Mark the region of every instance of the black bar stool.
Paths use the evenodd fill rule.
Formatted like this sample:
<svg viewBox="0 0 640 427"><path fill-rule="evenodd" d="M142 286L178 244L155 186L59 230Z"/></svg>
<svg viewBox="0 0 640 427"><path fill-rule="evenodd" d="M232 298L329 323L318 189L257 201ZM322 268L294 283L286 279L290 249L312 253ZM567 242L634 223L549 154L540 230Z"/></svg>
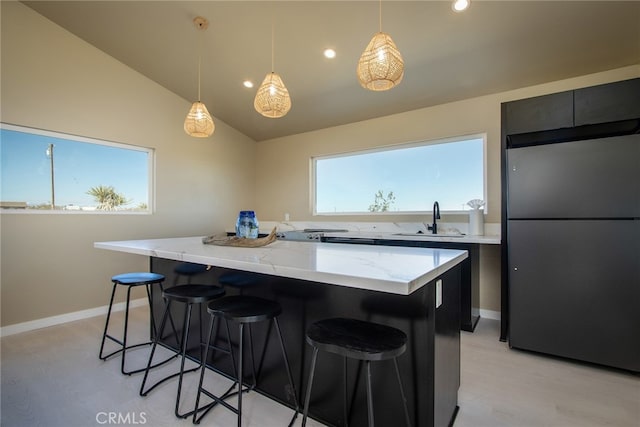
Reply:
<svg viewBox="0 0 640 427"><path fill-rule="evenodd" d="M147 368L143 368L127 371L125 369L125 362L127 350L147 345L151 345L153 337L155 337L157 332L153 316L153 304L150 291L150 286L158 285L162 291L165 276L161 274L146 272L133 272L116 275L111 278L113 285L106 321L100 347L99 358L105 360L118 353L122 353L121 364L121 374L130 375L143 371ZM132 345L127 345L130 296L132 288L145 285L151 315L150 318L150 341L145 342ZM111 317L113 303L116 291L118 286L127 286L127 293L125 311L125 318L123 336L121 340L109 334L108 329ZM119 349L104 356L105 341L108 339L119 345ZM170 358L151 367L153 368L169 361ZM175 326L171 318L172 325L175 333Z"/></svg>
<svg viewBox="0 0 640 427"><path fill-rule="evenodd" d="M243 359L244 325L248 324L251 331L251 324L268 320L274 325L278 336L290 386L289 395L293 397L295 408L295 413L289 425L292 425L299 411L299 405L289 363L277 317L282 311L280 304L274 301L252 296L237 295L239 296L230 296L210 302L207 310L211 317L207 344L205 348L205 360L207 359L209 348L217 349L216 347L210 346L214 325L220 319L224 319L226 323L230 321L237 323L239 328L239 343L237 369L233 368L238 375L229 389L222 396L217 396L207 390L203 386L206 364L202 365L193 419L193 424L199 424L202 418L214 407L219 403L237 415L237 426L241 427L242 419L242 394L255 388L257 381L255 369L255 362L252 339L250 339L250 351L252 362L253 385L243 388ZM199 406L202 393L214 400L203 407ZM237 394L238 398L237 407L234 407L224 400ZM231 350L229 351L235 368L235 359ZM198 412L204 411L199 418ZM233 391L237 384L237 391Z"/></svg>
<svg viewBox="0 0 640 427"><path fill-rule="evenodd" d="M199 275L208 271L212 268L206 265L194 263L186 262L181 262L174 268L174 272L176 276L174 280L174 286L178 285L178 282L182 276L187 277L187 284L191 284L191 282L194 276Z"/></svg>
<svg viewBox="0 0 640 427"><path fill-rule="evenodd" d="M223 286L238 289L240 295L244 295L244 290L261 284L261 277L257 274L248 272L240 271L230 271L221 275L218 280L218 283Z"/></svg>
<svg viewBox="0 0 640 427"><path fill-rule="evenodd" d="M175 415L179 418L185 418L191 415L191 412L180 414L179 410L183 376L186 373L193 372L199 369L201 365L204 366L204 359L202 356L202 320L200 323L200 338L199 342L200 352L200 364L196 367L185 371L184 369L187 349L192 309L194 304L202 304L223 296L225 293L224 289L217 286L193 284L187 284L168 288L163 291L163 297L165 300L166 306L161 323L159 333L153 343L144 377L140 389L140 395L145 396L155 388L169 379L179 376L175 408ZM152 363L155 351L166 324L167 319L170 315L171 303L175 302L186 304L184 315L182 339L178 344L176 336L176 344L180 348L181 362L180 370L176 373L167 376L154 384L145 390L145 386Z"/></svg>
<svg viewBox="0 0 640 427"><path fill-rule="evenodd" d="M366 366L366 380L368 419L370 427L374 427L374 420L370 362L393 359L404 409L406 425L411 426L410 419L397 361L397 357L403 354L406 349L407 336L404 332L392 327L375 323L346 318L332 318L319 321L312 324L307 331L306 340L313 348L313 352L307 389L305 399L302 426L306 426L311 392L318 352L320 350L343 356L344 414L344 425L348 425L347 390L347 358L364 361Z"/></svg>

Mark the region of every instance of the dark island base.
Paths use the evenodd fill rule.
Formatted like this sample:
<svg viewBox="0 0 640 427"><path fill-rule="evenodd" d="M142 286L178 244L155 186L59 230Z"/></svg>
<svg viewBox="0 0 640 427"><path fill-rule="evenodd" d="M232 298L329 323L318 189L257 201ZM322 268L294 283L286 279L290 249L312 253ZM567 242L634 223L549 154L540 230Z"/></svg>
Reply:
<svg viewBox="0 0 640 427"><path fill-rule="evenodd" d="M349 317L381 323L401 329L409 336L407 351L398 360L412 421L415 426L448 426L453 424L457 410L457 396L460 383L460 287L461 267L457 266L440 277L443 282L443 304L435 310L435 280L408 296L396 295L267 275L255 274L257 284L241 288L226 286L227 295L241 294L258 296L278 301L284 310L279 318L294 379L298 401L303 401L312 351L305 341L305 330L312 322L329 317ZM259 372L258 391L290 407L294 406L275 332L265 323L252 326L256 358L255 364ZM343 426L342 359L332 354L320 353L318 360L310 406L310 416L323 423L334 426ZM398 420L403 420L403 411L392 361L383 361L372 364L373 395L376 425L398 425ZM359 374L359 362L350 360L348 364L349 393L353 396L350 425L355 427L367 425L364 376ZM177 277L174 271L179 262L151 257L151 271L163 274L167 277L166 286L188 283L187 277ZM210 321L204 306L200 315L193 313L189 354L199 359L199 322L203 323L205 335ZM220 275L234 270L212 268L190 279L191 283L217 284ZM209 358L208 365L231 376L233 370L228 356L220 353ZM164 305L158 291L153 296L155 321L160 322ZM176 320L182 319L183 307L176 303L171 311ZM237 347L237 328L232 328L232 340ZM250 373L250 359L246 358L245 372ZM224 345L225 334L221 333L219 344ZM165 344L171 346L176 344L167 337ZM213 418L218 408L208 415Z"/></svg>

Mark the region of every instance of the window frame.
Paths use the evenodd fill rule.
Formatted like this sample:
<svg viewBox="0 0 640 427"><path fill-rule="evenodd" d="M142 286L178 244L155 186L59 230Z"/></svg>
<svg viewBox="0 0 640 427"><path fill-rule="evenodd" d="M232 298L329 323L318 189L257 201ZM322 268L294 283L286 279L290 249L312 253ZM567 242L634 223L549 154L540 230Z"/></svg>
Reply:
<svg viewBox="0 0 640 427"><path fill-rule="evenodd" d="M68 140L74 142L85 143L116 148L147 153L147 178L148 186L147 191L148 197L146 210L81 210L59 209L40 209L0 208L0 214L33 214L37 215L48 214L83 215L152 215L155 211L155 178L156 152L155 148L130 144L108 140L37 128L3 122L0 122L0 129L53 138Z"/></svg>
<svg viewBox="0 0 640 427"><path fill-rule="evenodd" d="M428 210L412 211L395 211L373 212L368 211L348 212L317 212L317 161L322 160L395 150L459 142L469 140L478 139L482 139L482 171L483 187L484 213L488 214L488 202L487 195L488 191L487 172L487 132L476 133L442 138L420 140L416 141L391 144L359 150L348 151L314 156L310 156L309 163L310 188L309 195L309 210L313 216L364 216L415 215L422 215L432 213L432 209ZM449 210L441 209L441 213L452 214L468 214L470 209L462 210Z"/></svg>

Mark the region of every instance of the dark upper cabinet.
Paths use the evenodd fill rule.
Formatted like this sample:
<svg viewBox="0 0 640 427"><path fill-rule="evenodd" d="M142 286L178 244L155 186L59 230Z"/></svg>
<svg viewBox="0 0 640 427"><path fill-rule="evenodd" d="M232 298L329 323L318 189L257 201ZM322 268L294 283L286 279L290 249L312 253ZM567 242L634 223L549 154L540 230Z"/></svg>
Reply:
<svg viewBox="0 0 640 427"><path fill-rule="evenodd" d="M601 123L625 120L635 119L640 117L640 78L628 80L580 89L574 91L575 126Z"/></svg>
<svg viewBox="0 0 640 427"><path fill-rule="evenodd" d="M587 125L599 125L607 123L640 119L640 78L633 79L541 96L504 103L502 104L505 135L515 135L575 128Z"/></svg>
<svg viewBox="0 0 640 427"><path fill-rule="evenodd" d="M573 91L568 91L559 93L529 98L511 102L504 104L506 121L506 131L507 135L541 131L571 127L573 126Z"/></svg>

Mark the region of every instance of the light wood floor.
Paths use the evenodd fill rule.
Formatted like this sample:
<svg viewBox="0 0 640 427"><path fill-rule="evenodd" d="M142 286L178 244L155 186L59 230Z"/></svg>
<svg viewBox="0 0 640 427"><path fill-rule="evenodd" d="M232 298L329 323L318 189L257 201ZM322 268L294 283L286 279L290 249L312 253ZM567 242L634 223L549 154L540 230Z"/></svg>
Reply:
<svg viewBox="0 0 640 427"><path fill-rule="evenodd" d="M62 426L79 427L120 424L156 426L192 425L190 420L177 420L173 414L176 386L175 381L160 387L144 398L138 396L141 375L128 377L119 374L119 357L102 363L97 356L104 318L89 319L1 338L1 425L8 427ZM508 349L507 345L498 341L498 321L482 319L475 333L462 333L462 383L459 393L460 412L455 427L546 426L552 427L623 426L640 427L640 377L631 374ZM244 425L257 427L286 426L294 412L256 393L248 393L244 400ZM217 408L203 419L202 425L220 427L235 426L235 416L226 409ZM133 336L145 336L147 313L143 307L132 312ZM186 402L181 409L188 410L193 401L193 391L197 386L197 374L191 374L185 382ZM226 385L228 380L210 374L207 379L209 387L217 389ZM145 364L146 347L127 360L133 365ZM114 417L109 424L109 412ZM308 425L319 426L311 421Z"/></svg>

